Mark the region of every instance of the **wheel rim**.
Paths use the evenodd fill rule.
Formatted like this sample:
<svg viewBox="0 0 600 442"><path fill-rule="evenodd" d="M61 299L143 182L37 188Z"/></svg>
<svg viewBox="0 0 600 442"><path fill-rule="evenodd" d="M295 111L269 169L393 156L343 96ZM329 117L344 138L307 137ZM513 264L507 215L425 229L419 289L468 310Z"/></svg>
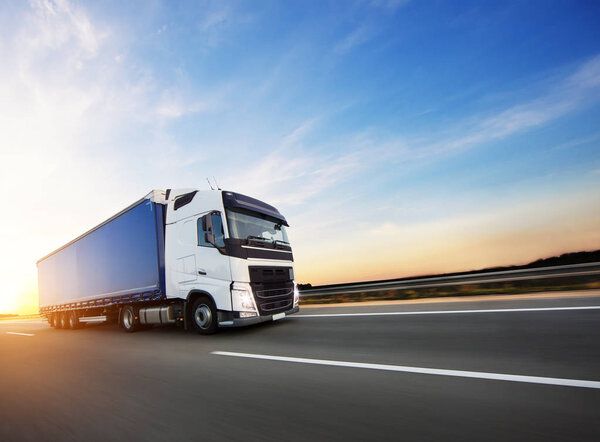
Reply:
<svg viewBox="0 0 600 442"><path fill-rule="evenodd" d="M131 311L132 310L128 310L124 313L123 320L123 324L126 329L130 329L133 323L133 315Z"/></svg>
<svg viewBox="0 0 600 442"><path fill-rule="evenodd" d="M212 311L209 306L203 304L198 306L194 314L194 318L196 323L201 329L205 329L209 328L212 322Z"/></svg>

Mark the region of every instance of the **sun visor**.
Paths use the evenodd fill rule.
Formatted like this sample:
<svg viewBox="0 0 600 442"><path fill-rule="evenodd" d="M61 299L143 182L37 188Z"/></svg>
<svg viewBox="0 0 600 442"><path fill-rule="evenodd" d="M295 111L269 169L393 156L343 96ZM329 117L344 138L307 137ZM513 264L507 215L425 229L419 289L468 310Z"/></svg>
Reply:
<svg viewBox="0 0 600 442"><path fill-rule="evenodd" d="M274 207L261 201L251 197L233 192L226 191L222 193L224 206L226 208L238 208L257 212L269 216L281 221L284 226L289 226L284 216Z"/></svg>

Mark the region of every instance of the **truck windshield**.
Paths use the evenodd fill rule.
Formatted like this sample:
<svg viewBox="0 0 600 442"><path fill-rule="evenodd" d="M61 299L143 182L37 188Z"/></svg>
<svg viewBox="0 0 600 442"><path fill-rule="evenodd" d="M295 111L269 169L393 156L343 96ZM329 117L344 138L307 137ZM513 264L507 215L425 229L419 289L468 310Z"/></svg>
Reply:
<svg viewBox="0 0 600 442"><path fill-rule="evenodd" d="M289 244L286 228L281 222L273 218L257 213L229 209L226 211L229 233L230 238L245 239L250 239L263 240L271 242L277 241Z"/></svg>

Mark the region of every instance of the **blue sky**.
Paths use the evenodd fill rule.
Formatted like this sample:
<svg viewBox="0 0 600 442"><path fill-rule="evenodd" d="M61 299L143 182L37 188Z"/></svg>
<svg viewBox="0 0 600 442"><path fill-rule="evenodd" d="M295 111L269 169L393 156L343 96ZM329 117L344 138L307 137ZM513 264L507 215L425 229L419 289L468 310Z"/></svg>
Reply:
<svg viewBox="0 0 600 442"><path fill-rule="evenodd" d="M155 188L206 187L205 178L215 176L222 187L253 195L276 205L290 218L299 280L315 283L390 277L519 263L565 251L600 248L600 3L591 1L565 2L336 1L328 2L75 2L49 1L5 2L0 5L0 97L0 125L0 172L5 195L27 195L11 201L15 216L5 217L0 240L14 253L0 261L2 277L11 281L3 290L4 310L19 308L19 299L35 296L35 260Z"/></svg>

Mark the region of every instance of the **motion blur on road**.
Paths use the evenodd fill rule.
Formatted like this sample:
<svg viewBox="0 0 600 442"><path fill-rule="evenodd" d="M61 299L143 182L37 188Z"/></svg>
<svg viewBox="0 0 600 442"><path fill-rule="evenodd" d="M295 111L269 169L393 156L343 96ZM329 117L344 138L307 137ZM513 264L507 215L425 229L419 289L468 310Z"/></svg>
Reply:
<svg viewBox="0 0 600 442"><path fill-rule="evenodd" d="M197 336L176 328L152 328L128 335L111 324L90 324L80 330L55 330L40 320L0 321L0 440L416 440L600 440L600 291L559 296L506 297L483 300L378 303L304 308L298 315L254 327L224 330L213 336Z"/></svg>

